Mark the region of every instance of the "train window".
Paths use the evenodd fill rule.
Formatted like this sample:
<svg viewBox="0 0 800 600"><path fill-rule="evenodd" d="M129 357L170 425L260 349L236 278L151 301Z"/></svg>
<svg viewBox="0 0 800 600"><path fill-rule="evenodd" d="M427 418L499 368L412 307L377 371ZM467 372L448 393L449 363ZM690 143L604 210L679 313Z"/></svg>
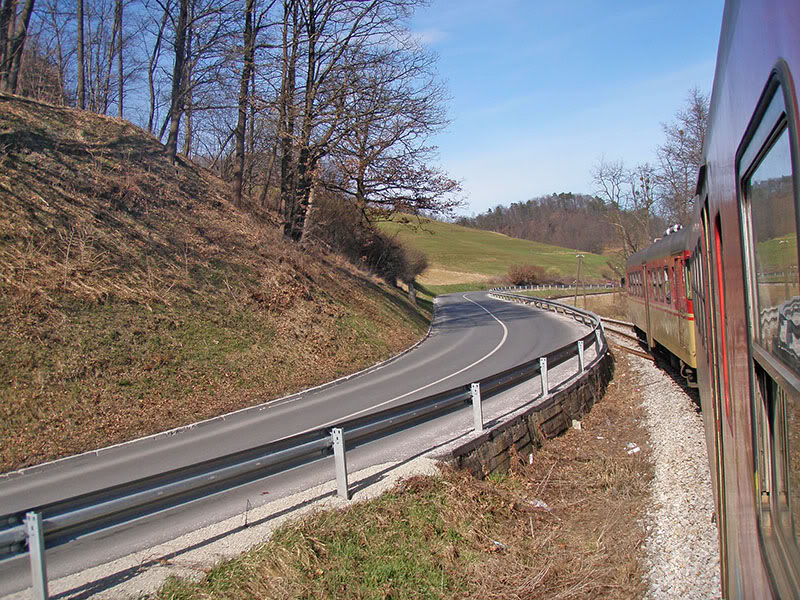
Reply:
<svg viewBox="0 0 800 600"><path fill-rule="evenodd" d="M757 410L754 411L754 432L756 468L756 495L760 509L760 521L762 530L777 537L785 552L797 555L800 544L800 454L797 450L800 446L800 404L791 401L783 387L777 383L757 362L755 368L756 387L755 392Z"/></svg>
<svg viewBox="0 0 800 600"><path fill-rule="evenodd" d="M754 309L757 316L753 333L758 343L767 350L777 355L796 371L800 372L800 294L798 290L797 236L795 226L795 210L788 129L784 128L766 154L745 181L745 194L750 210L752 266L755 277L754 296Z"/></svg>
<svg viewBox="0 0 800 600"><path fill-rule="evenodd" d="M691 260L691 265L693 296L695 299L695 308L694 313L696 326L698 330L700 343L705 349L706 343L705 300L704 302L705 293L702 284L701 248L699 240Z"/></svg>
<svg viewBox="0 0 800 600"><path fill-rule="evenodd" d="M800 581L800 475L800 318L800 286L798 282L797 212L789 119L786 114L783 91L774 78L768 89L760 116L749 133L749 141L739 158L742 222L751 355L753 444L756 494L763 547L776 581Z"/></svg>
<svg viewBox="0 0 800 600"><path fill-rule="evenodd" d="M650 270L648 273L650 278L652 282L653 292L653 297L652 295L653 300L657 300L658 296L658 287L656 275L654 271Z"/></svg>
<svg viewBox="0 0 800 600"><path fill-rule="evenodd" d="M683 276L683 283L686 299L690 301L693 299L693 295L691 281L690 279L691 275L690 270L690 266L686 263L684 263L682 272Z"/></svg>
<svg viewBox="0 0 800 600"><path fill-rule="evenodd" d="M656 269L657 291L657 299L662 302L663 299L663 291L662 270L659 268Z"/></svg>
<svg viewBox="0 0 800 600"><path fill-rule="evenodd" d="M665 302L670 305L671 301L671 276L669 268L665 267L663 275L664 275L664 286Z"/></svg>

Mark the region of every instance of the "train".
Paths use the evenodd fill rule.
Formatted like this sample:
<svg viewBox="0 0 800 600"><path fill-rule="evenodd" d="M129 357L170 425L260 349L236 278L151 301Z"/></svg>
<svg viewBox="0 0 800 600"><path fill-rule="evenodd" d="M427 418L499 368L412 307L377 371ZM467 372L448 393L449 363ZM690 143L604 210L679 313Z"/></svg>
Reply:
<svg viewBox="0 0 800 600"><path fill-rule="evenodd" d="M688 268L690 253L686 248L686 241L689 230L675 226L666 231L664 236L649 247L634 254L628 259L626 269L626 281L628 312L635 331L642 342L652 351L660 351L671 360L673 366L678 368L690 387L697 387L696 370L697 366L692 291Z"/></svg>
<svg viewBox="0 0 800 600"><path fill-rule="evenodd" d="M797 238L800 227L800 117L795 77L800 69L800 3L795 0L727 0L724 10L718 55L692 221L628 259L626 279L631 317L648 346L669 352L690 382L699 387L719 534L722 595L726 598L800 598L800 293Z"/></svg>

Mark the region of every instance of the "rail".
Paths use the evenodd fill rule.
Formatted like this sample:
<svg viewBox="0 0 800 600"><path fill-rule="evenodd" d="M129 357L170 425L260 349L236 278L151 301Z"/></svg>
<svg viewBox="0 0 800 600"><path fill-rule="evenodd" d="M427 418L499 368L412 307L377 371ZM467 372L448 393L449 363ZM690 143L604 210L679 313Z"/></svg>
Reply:
<svg viewBox="0 0 800 600"><path fill-rule="evenodd" d="M511 292L524 291L557 290L575 290L576 286L573 284L535 284L537 285L513 286L493 288L491 291L507 291ZM582 283L577 286L580 289L605 289L611 292L616 291L620 289L619 285L611 283L599 284L584 284Z"/></svg>
<svg viewBox="0 0 800 600"><path fill-rule="evenodd" d="M549 393L547 370L578 356L578 372L585 372L584 350L596 344L596 361L600 360L608 348L601 320L592 313L556 302L522 295L503 290L492 290L489 295L498 299L526 304L572 317L592 329L588 334L545 355L487 377L470 385L464 385L414 401L330 426L308 431L253 448L101 490L0 516L0 562L30 554L34 598L48 598L45 550L73 540L209 497L214 494L294 468L334 456L338 495L349 499L345 448L353 448L472 404L475 431L483 431L482 399L541 374L543 396Z"/></svg>

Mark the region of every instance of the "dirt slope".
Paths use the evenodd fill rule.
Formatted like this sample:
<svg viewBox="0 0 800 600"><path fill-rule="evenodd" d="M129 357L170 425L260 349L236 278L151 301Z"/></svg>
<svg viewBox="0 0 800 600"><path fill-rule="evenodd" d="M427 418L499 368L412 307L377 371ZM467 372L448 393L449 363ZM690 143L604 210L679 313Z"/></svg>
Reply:
<svg viewBox="0 0 800 600"><path fill-rule="evenodd" d="M128 122L0 94L0 440L0 472L138 437L258 403L361 368L408 346L424 334L428 318L394 289L353 268L339 257L314 249L303 251L285 241L267 214L257 218L228 204L224 182L184 159L174 166L166 160L160 142Z"/></svg>

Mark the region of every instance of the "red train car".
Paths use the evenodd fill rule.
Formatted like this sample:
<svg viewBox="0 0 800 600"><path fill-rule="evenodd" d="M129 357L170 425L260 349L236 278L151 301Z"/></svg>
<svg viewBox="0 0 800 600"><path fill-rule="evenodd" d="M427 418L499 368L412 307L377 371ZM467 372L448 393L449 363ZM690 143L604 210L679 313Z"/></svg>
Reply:
<svg viewBox="0 0 800 600"><path fill-rule="evenodd" d="M700 172L695 219L687 240L696 325L698 373L720 535L723 594L728 598L800 598L800 295L797 278L800 182L800 119L795 79L800 71L800 3L796 0L731 0L726 3L704 152L705 165Z"/></svg>
<svg viewBox="0 0 800 600"><path fill-rule="evenodd" d="M668 230L662 238L649 247L634 254L628 259L626 269L626 286L628 294L628 314L640 339L645 342L650 350L661 350L670 357L674 367L678 368L690 386L696 386L696 354L692 291L689 281L687 238L689 230L675 227Z"/></svg>

